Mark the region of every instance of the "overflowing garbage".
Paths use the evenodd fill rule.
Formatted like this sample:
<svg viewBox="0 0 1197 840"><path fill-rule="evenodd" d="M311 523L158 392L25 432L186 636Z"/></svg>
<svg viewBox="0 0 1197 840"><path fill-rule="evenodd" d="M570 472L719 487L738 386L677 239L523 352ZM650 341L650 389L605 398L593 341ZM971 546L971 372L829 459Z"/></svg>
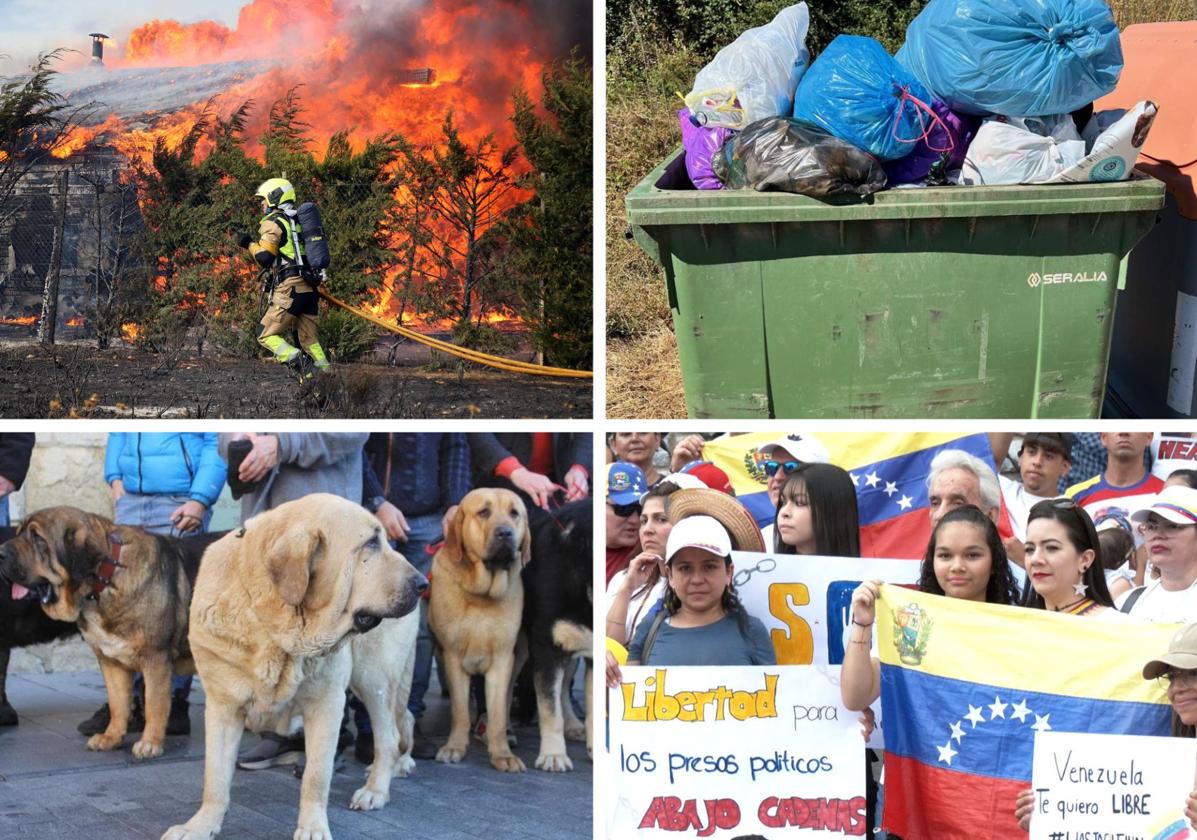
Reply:
<svg viewBox="0 0 1197 840"><path fill-rule="evenodd" d="M696 188L778 190L816 196L840 193L867 195L888 187L1023 184L1126 180L1132 171L1158 109L1147 100L1128 110L1093 112L1092 102L1115 89L1123 64L1118 30L1106 0L931 0L908 27L903 47L892 57L875 38L839 34L812 63L805 42L811 15L805 1L783 9L768 25L747 30L699 71L679 117L688 174Z"/></svg>

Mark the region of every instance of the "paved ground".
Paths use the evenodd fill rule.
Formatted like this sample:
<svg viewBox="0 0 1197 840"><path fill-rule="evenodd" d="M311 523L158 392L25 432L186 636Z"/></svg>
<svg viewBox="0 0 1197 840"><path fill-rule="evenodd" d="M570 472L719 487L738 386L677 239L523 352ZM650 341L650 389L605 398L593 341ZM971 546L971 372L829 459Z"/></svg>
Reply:
<svg viewBox="0 0 1197 840"><path fill-rule="evenodd" d="M8 677L8 696L22 718L18 727L0 728L0 840L54 840L83 837L89 840L157 839L166 828L189 818L198 807L202 786L202 691L198 679L192 694L192 735L168 738L165 756L146 763L134 763L129 750L135 738L128 735L122 752L89 753L75 727L104 701L104 687L98 671L72 674L21 674ZM530 769L524 774L503 774L491 768L483 745L474 740L463 764L449 765L419 760L414 775L392 782L392 801L380 811L351 812L346 804L364 777L364 766L353 760L351 748L344 768L333 776L329 801L329 822L336 839L401 837L405 840L458 840L524 838L571 840L592 837L592 766L583 744L570 742L568 748L575 769L572 773L550 774L532 768L540 742L534 725L516 729L519 755ZM299 783L289 766L254 772L238 770L222 838L281 838L291 836L297 815ZM448 733L448 701L442 698L434 678L425 720L433 733ZM256 739L247 733L243 748Z"/></svg>

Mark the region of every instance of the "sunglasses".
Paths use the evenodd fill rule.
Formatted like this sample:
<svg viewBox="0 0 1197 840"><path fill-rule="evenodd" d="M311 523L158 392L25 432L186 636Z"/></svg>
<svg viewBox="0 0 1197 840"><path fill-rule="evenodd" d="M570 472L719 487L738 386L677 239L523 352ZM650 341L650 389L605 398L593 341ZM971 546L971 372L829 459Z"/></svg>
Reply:
<svg viewBox="0 0 1197 840"><path fill-rule="evenodd" d="M1197 687L1197 670L1169 670L1159 676L1165 687L1173 683L1179 687Z"/></svg>
<svg viewBox="0 0 1197 840"><path fill-rule="evenodd" d="M626 504L613 504L609 505L617 517L622 518L626 518L634 514L639 514L641 505L637 502Z"/></svg>
<svg viewBox="0 0 1197 840"><path fill-rule="evenodd" d="M1158 533L1162 536L1169 537L1185 529L1193 526L1174 523L1166 520L1153 520L1150 519L1138 525L1137 530L1140 535L1148 535Z"/></svg>
<svg viewBox="0 0 1197 840"><path fill-rule="evenodd" d="M765 460L762 465L765 472L766 476L771 477L777 473L780 468L783 472L783 474L787 474L797 469L802 463L793 460L782 462L774 460Z"/></svg>

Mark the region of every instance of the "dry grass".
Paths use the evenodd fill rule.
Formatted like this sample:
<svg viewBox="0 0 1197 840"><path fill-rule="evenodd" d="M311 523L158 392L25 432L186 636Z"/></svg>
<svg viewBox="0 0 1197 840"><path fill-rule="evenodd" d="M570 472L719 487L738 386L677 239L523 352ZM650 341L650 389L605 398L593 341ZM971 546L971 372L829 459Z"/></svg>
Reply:
<svg viewBox="0 0 1197 840"><path fill-rule="evenodd" d="M626 193L679 143L674 91L686 92L702 61L686 45L654 39L653 34L633 28L628 39L608 54L607 191L607 417L678 419L686 417L681 375L661 271L634 242L627 238ZM1108 0L1120 27L1154 21L1197 19L1197 0Z"/></svg>
<svg viewBox="0 0 1197 840"><path fill-rule="evenodd" d="M667 320L646 333L631 340L609 340L607 348L607 417L611 419L666 418L686 418L686 410L675 337Z"/></svg>
<svg viewBox="0 0 1197 840"><path fill-rule="evenodd" d="M1197 0L1108 0L1120 29L1138 23L1197 19Z"/></svg>

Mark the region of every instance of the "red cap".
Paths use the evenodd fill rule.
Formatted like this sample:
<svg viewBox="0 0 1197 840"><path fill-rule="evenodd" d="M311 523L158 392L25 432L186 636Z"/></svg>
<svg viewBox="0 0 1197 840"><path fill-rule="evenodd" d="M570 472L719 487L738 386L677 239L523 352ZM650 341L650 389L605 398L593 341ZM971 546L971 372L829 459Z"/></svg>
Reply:
<svg viewBox="0 0 1197 840"><path fill-rule="evenodd" d="M683 467L682 472L690 474L702 481L708 487L731 496L736 496L728 476L723 470L711 462L692 462Z"/></svg>

